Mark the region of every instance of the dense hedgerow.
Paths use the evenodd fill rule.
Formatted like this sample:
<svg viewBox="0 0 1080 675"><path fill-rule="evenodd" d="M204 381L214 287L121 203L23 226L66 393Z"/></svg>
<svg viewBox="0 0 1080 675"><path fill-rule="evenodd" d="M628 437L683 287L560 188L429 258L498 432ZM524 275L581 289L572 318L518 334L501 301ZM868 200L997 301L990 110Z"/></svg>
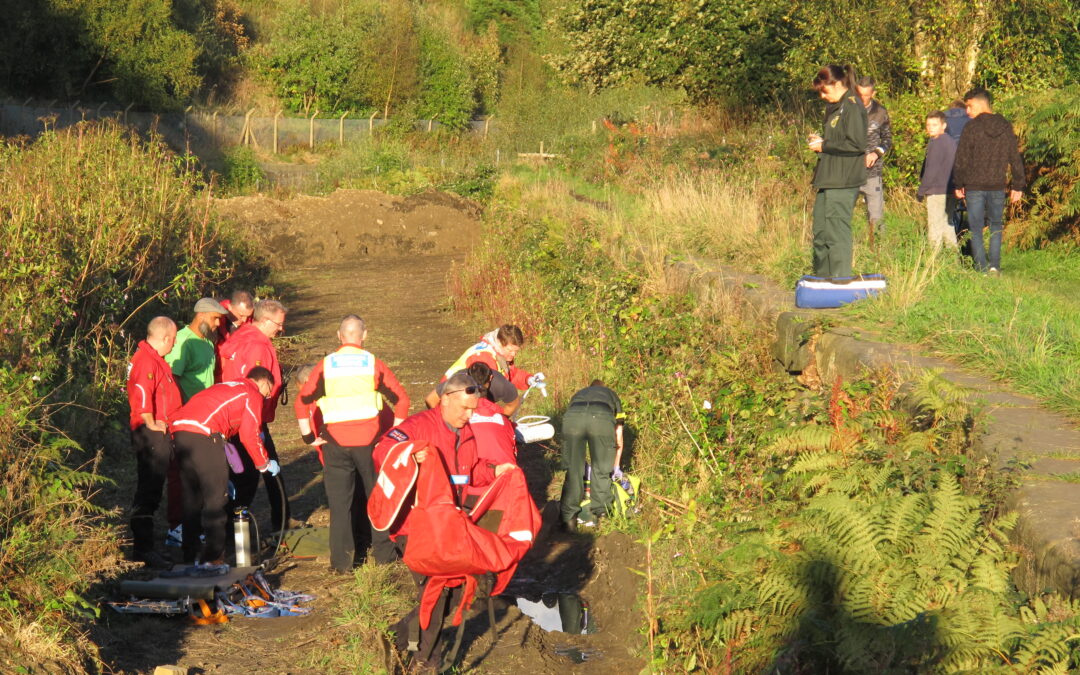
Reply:
<svg viewBox="0 0 1080 675"><path fill-rule="evenodd" d="M0 198L3 234L0 246L0 470L0 670L38 665L74 673L93 664L95 649L78 631L78 622L98 611L82 594L95 577L116 568L119 538L105 511L91 503L92 493L109 481L97 473L97 460L105 442L124 438L115 421L122 393L123 365L135 342L143 337L147 318L159 313L174 314L174 298L183 297L183 305L232 273L249 255L222 231L210 213L206 187L190 161L177 157L156 141L145 142L113 125L80 125L67 131L46 133L33 143L12 140L0 146Z"/></svg>

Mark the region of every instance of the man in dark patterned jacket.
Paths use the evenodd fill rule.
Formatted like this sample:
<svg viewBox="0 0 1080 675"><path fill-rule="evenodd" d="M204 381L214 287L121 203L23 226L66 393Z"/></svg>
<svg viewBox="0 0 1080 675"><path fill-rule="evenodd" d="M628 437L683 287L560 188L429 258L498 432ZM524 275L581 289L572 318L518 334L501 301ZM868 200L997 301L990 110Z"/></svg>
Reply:
<svg viewBox="0 0 1080 675"><path fill-rule="evenodd" d="M883 157L892 150L892 135L890 119L886 108L874 99L876 82L872 77L864 76L857 81L856 90L867 111L868 118L867 145L865 160L867 171L867 181L860 191L865 200L869 224L869 241L873 246L875 234L883 232L883 188L882 175Z"/></svg>

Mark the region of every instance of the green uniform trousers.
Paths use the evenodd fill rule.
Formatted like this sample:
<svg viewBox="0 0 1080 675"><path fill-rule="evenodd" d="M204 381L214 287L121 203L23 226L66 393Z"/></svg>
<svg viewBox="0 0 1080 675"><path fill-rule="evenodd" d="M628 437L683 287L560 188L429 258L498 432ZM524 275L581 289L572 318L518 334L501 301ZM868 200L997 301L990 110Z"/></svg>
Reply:
<svg viewBox="0 0 1080 675"><path fill-rule="evenodd" d="M581 503L584 497L584 478L586 445L589 452L592 467L591 480L591 514L583 514L583 520L589 520L589 516L605 516L613 501L611 474L614 468L615 452L615 421L609 407L601 405L570 406L562 421L562 454L567 471L561 497L561 517L566 522L574 522L581 510Z"/></svg>
<svg viewBox="0 0 1080 675"><path fill-rule="evenodd" d="M852 236L851 221L855 203L859 193L859 187L818 189L813 210L813 266L815 275L829 277L850 276L852 272Z"/></svg>

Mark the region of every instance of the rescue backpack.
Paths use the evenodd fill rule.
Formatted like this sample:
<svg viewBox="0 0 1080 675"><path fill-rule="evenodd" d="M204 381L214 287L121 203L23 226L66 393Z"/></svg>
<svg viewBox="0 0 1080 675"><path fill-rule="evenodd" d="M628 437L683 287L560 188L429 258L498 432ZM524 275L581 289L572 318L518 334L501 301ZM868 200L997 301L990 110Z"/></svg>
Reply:
<svg viewBox="0 0 1080 675"><path fill-rule="evenodd" d="M471 606L477 590L477 577L493 572L496 578L489 595L496 595L505 590L520 560L531 547L541 524L541 518L529 494L523 472L517 468L504 472L481 495L468 514L456 505L448 473L436 448L417 442L402 442L390 448L368 505L369 516L375 529L385 530L395 522L410 494L414 495L408 518L408 542L402 560L410 570L428 577L420 602L420 625L424 630L430 625L432 611L444 589L463 586L463 597L453 616L452 625L461 624L464 610ZM412 455L428 447L428 460L418 465Z"/></svg>

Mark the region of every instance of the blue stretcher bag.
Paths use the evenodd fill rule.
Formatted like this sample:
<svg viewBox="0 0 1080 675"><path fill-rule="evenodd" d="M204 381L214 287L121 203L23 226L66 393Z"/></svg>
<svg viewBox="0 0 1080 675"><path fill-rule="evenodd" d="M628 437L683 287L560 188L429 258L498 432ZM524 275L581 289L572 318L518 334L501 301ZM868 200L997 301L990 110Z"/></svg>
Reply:
<svg viewBox="0 0 1080 675"><path fill-rule="evenodd" d="M835 308L868 297L877 295L886 289L886 278L880 274L865 274L849 277L821 277L809 275L804 276L797 282L795 292L796 306L800 308Z"/></svg>

